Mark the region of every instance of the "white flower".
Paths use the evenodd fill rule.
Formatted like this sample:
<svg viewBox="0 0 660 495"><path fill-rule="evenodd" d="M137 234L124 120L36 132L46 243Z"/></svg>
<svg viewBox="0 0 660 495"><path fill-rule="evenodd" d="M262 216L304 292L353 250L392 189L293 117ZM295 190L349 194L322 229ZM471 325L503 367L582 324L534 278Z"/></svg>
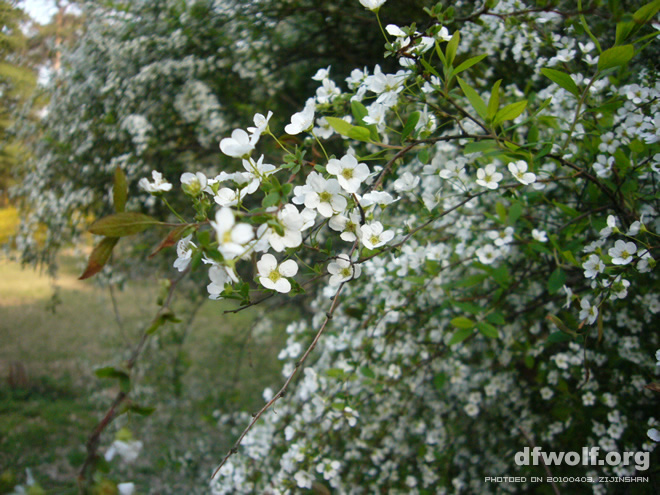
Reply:
<svg viewBox="0 0 660 495"><path fill-rule="evenodd" d="M185 270L191 261L193 249L196 245L191 242L192 234L181 239L177 244L177 258L173 265L177 270L181 272Z"/></svg>
<svg viewBox="0 0 660 495"><path fill-rule="evenodd" d="M269 121L273 114L270 110L265 118L261 113L255 113L253 120L256 127L248 127L247 130L252 136L260 136L265 133L268 128Z"/></svg>
<svg viewBox="0 0 660 495"><path fill-rule="evenodd" d="M314 478L311 474L302 471L298 471L294 476L296 483L299 488L304 488L311 489Z"/></svg>
<svg viewBox="0 0 660 495"><path fill-rule="evenodd" d="M347 154L339 160L335 159L330 159L326 168L328 173L336 176L341 187L348 193L356 193L364 180L368 177L370 172L368 166L363 163L358 163L357 159L352 154Z"/></svg>
<svg viewBox="0 0 660 495"><path fill-rule="evenodd" d="M348 423L350 427L354 427L357 423L357 418L359 418L359 413L351 408L349 407L345 407L343 411Z"/></svg>
<svg viewBox="0 0 660 495"><path fill-rule="evenodd" d="M542 230L533 229L532 232L532 236L536 241L544 243L548 240L546 232Z"/></svg>
<svg viewBox="0 0 660 495"><path fill-rule="evenodd" d="M253 228L249 225L241 223L236 224L234 214L230 208L222 208L216 212L216 220L210 222L211 226L215 229L219 244L218 249L225 259L232 259L237 256L242 255L245 250L244 245L254 238Z"/></svg>
<svg viewBox="0 0 660 495"><path fill-rule="evenodd" d="M319 474L323 474L324 480L330 480L337 476L339 470L341 466L340 462L336 460L325 459L317 465L316 470Z"/></svg>
<svg viewBox="0 0 660 495"><path fill-rule="evenodd" d="M302 111L294 114L291 118L291 123L285 126L285 132L291 135L295 135L308 130L313 126L314 122L315 105L313 100L309 100Z"/></svg>
<svg viewBox="0 0 660 495"><path fill-rule="evenodd" d="M246 172L242 174L243 178L249 183L245 188L245 194L252 194L257 190L263 178L272 174L276 171L276 167L273 164L263 163L264 155L261 155L259 159L256 162L251 158L241 161Z"/></svg>
<svg viewBox="0 0 660 495"><path fill-rule="evenodd" d="M650 428L647 432L648 437L655 442L660 442L660 431L654 428Z"/></svg>
<svg viewBox="0 0 660 495"><path fill-rule="evenodd" d="M414 176L409 172L405 172L402 176L397 179L393 184L394 189L399 192L407 192L411 191L417 187L420 181L420 176Z"/></svg>
<svg viewBox="0 0 660 495"><path fill-rule="evenodd" d="M493 190L498 188L498 182L503 179L503 175L496 171L496 167L494 164L490 164L483 168L479 168L477 171L477 178L476 183L481 186Z"/></svg>
<svg viewBox="0 0 660 495"><path fill-rule="evenodd" d="M393 239L394 233L392 230L384 231L383 225L377 221L359 227L360 238L365 247L369 249L374 249L384 245Z"/></svg>
<svg viewBox="0 0 660 495"><path fill-rule="evenodd" d="M237 190L225 187L218 190L218 191L214 197L214 201L220 206L225 207L234 206L238 204L238 202L244 198L248 191L248 189L241 189Z"/></svg>
<svg viewBox="0 0 660 495"><path fill-rule="evenodd" d="M234 270L230 267L214 263L209 270L209 276L211 283L207 285L207 290L209 294L209 298L213 300L217 300L221 298L220 294L224 291L225 284L228 283L238 282L238 278Z"/></svg>
<svg viewBox="0 0 660 495"><path fill-rule="evenodd" d="M263 255L261 259L257 262L259 281L265 288L275 290L281 293L288 293L291 289L291 284L285 277L294 277L298 271L298 266L294 260L289 260L285 261L278 266L276 258L272 255L268 253Z"/></svg>
<svg viewBox="0 0 660 495"><path fill-rule="evenodd" d="M162 174L156 171L152 171L153 184L149 180L145 178L140 179L138 183L139 187L148 192L152 194L157 194L157 193L170 191L172 188L172 184L163 179Z"/></svg>
<svg viewBox="0 0 660 495"><path fill-rule="evenodd" d="M527 171L528 166L527 162L523 160L520 160L515 162L511 162L508 164L508 168L512 175L521 183L525 185L528 185L536 181L536 175L533 173Z"/></svg>
<svg viewBox="0 0 660 495"><path fill-rule="evenodd" d="M274 229L271 229L268 239L269 243L275 251L280 252L287 248L293 248L299 246L302 242L302 236L301 232L304 230L305 218L294 205L288 204L279 211L277 216L280 224L284 231L283 235L278 234Z"/></svg>
<svg viewBox="0 0 660 495"><path fill-rule="evenodd" d="M596 277L605 270L605 266L599 256L592 253L587 260L583 263L584 273L585 278L591 279Z"/></svg>
<svg viewBox="0 0 660 495"><path fill-rule="evenodd" d="M513 242L513 235L514 231L513 227L507 227L502 231L488 231L486 235L492 240L493 240L495 245L499 247L504 246L512 242Z"/></svg>
<svg viewBox="0 0 660 495"><path fill-rule="evenodd" d="M359 212L353 210L348 217L341 215L336 215L331 218L328 225L332 229L341 233L340 235L341 239L347 242L352 242L356 240L361 218Z"/></svg>
<svg viewBox="0 0 660 495"><path fill-rule="evenodd" d="M437 34L437 38L441 41L443 41L447 42L451 40L452 36L449 32L447 28L443 26Z"/></svg>
<svg viewBox="0 0 660 495"><path fill-rule="evenodd" d="M318 69L314 76L312 76L312 79L318 81L322 81L325 79L329 78L329 77L331 66L326 67L328 68L322 68Z"/></svg>
<svg viewBox="0 0 660 495"><path fill-rule="evenodd" d="M481 263L487 265L493 263L501 254L501 250L496 249L493 245L489 244L477 249L476 253L478 258Z"/></svg>
<svg viewBox="0 0 660 495"><path fill-rule="evenodd" d="M186 172L188 173L183 173L180 180L182 184L182 188L184 192L192 196L196 196L207 187L207 178L203 173L199 172L195 173L196 174Z"/></svg>
<svg viewBox="0 0 660 495"><path fill-rule="evenodd" d="M592 306L589 300L586 297L581 300L581 310L579 314L580 320L588 320L589 325L595 322L598 315L598 309L596 306Z"/></svg>
<svg viewBox="0 0 660 495"><path fill-rule="evenodd" d="M390 194L384 191L373 191L366 194L360 198L360 204L365 208L374 204L377 204L381 206L385 206L391 204L396 200Z"/></svg>
<svg viewBox="0 0 660 495"><path fill-rule="evenodd" d="M380 9L380 7L384 4L386 0L359 0L362 5L366 8L374 12Z"/></svg>
<svg viewBox="0 0 660 495"><path fill-rule="evenodd" d="M115 440L108 449L105 454L106 461L111 461L115 455L119 455L125 463L131 463L136 460L144 444L140 441L131 440L129 441Z"/></svg>
<svg viewBox="0 0 660 495"><path fill-rule="evenodd" d="M633 257L637 250L637 245L633 242L628 242L621 240L617 240L614 247L609 249L608 253L612 258L612 263L616 265L626 265L632 261Z"/></svg>
<svg viewBox="0 0 660 495"><path fill-rule="evenodd" d="M222 139L220 143L220 148L223 153L231 157L241 158L249 155L254 148L259 138L260 134L253 134L251 138L244 129L235 129L232 133L231 137Z"/></svg>
<svg viewBox="0 0 660 495"><path fill-rule="evenodd" d="M607 227L606 227L602 229L601 230L599 234L602 238L607 238L613 232L618 232L618 230L616 226L616 219L613 215L609 215L607 218Z"/></svg>
<svg viewBox="0 0 660 495"><path fill-rule="evenodd" d="M119 495L131 495L134 493L135 487L134 483L130 482L127 482L123 483L119 483L117 486L118 491Z"/></svg>
<svg viewBox="0 0 660 495"><path fill-rule="evenodd" d="M335 261L328 264L328 271L331 275L329 282L330 285L334 286L358 277L361 273L361 267L356 264L352 264L348 255L344 254L340 254Z"/></svg>
<svg viewBox="0 0 660 495"><path fill-rule="evenodd" d="M590 406L594 405L596 401L596 397L591 391L587 391L582 397L582 401L584 406Z"/></svg>
<svg viewBox="0 0 660 495"><path fill-rule="evenodd" d="M294 190L295 196L292 201L297 204L304 204L307 208L316 209L323 217L330 218L335 214L343 212L347 205L347 201L341 194L341 188L337 179L324 179L321 175L316 172L311 172L307 177L306 186L296 186Z"/></svg>

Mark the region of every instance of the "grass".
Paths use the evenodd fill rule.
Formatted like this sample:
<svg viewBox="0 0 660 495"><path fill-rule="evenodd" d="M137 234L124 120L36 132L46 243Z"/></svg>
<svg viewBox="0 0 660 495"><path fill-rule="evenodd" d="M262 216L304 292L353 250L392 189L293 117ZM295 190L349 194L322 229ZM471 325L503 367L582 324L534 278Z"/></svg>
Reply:
<svg viewBox="0 0 660 495"><path fill-rule="evenodd" d="M45 493L76 493L75 477L84 457L84 443L91 430L101 417L117 390L115 381L96 378L94 369L102 365L122 363L156 310L157 284L147 280L134 281L123 291L115 292L121 316L121 326L116 320L109 289L76 279L81 270L78 258L62 257L60 274L55 284L49 277L7 261L0 261L0 370L3 377L0 387L0 493L7 493L14 483L25 483L25 469L29 467ZM149 418L134 415L121 417L102 438L102 452L111 442L118 426L128 426L146 446L135 467L114 466L107 476L116 481L135 481L140 492L174 493L187 491L199 479L207 476L233 439L218 429L215 417L220 414L256 409L261 403L261 390L280 383L280 365L276 357L285 340L282 321L264 333L251 331L260 320L257 309L225 316L228 303L208 301L201 306L191 326L168 324L155 335L140 360L133 395L140 405L157 407ZM26 371L27 380L10 383L7 378L11 367ZM185 321L191 303L177 302L173 307ZM276 322L292 315L285 308L269 312ZM208 442L207 450L199 452L199 442Z"/></svg>

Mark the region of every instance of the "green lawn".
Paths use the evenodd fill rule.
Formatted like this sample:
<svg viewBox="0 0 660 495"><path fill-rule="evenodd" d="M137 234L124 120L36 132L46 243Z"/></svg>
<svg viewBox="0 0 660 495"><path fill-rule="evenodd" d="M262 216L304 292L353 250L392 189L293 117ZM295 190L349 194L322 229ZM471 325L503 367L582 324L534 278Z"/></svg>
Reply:
<svg viewBox="0 0 660 495"><path fill-rule="evenodd" d="M71 255L62 258L56 293L49 277L7 261L0 261L0 482L0 493L7 493L14 482L25 483L25 468L29 467L46 493L76 493L75 477L83 459L85 439L117 391L115 381L96 378L94 368L107 365L120 365L138 339L142 329L156 312L157 283L147 280L133 282L123 291L115 292L121 317L121 326L116 319L109 290L88 281L79 281L80 259ZM125 425L145 444L143 452L135 466L113 465L107 477L115 481L135 481L140 493L183 493L204 479L233 439L216 426L217 414L256 409L261 403L261 392L265 386L275 386L280 383L280 365L276 357L285 340L283 319L291 313L285 309L266 309L276 322L268 331L252 332L253 326L260 322L259 309L228 315L223 314L229 303L209 301L203 303L187 331L185 321L192 304L178 301L173 306L184 323L167 325L159 330L145 350L138 366L133 396L141 405L157 407L150 417L124 415L109 428L101 443L102 451L111 443L115 430ZM26 371L27 381L17 380L10 384L9 369Z"/></svg>

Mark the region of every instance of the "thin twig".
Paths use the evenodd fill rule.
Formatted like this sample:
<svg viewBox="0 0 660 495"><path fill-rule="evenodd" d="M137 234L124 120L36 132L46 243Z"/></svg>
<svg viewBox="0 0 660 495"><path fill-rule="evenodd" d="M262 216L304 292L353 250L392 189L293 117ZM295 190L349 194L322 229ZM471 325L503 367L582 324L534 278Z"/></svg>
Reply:
<svg viewBox="0 0 660 495"><path fill-rule="evenodd" d="M549 479L555 495L560 495L559 490L556 484L553 480L553 476L551 471L544 459L542 455L540 458L548 478ZM533 450L536 446L535 443L531 437L525 429L520 426L517 426L530 445Z"/></svg>
<svg viewBox="0 0 660 495"><path fill-rule="evenodd" d="M128 392L119 391L103 418L95 427L89 437L86 443L87 455L83 464L79 472L78 479L79 491L83 494L89 493L89 477L93 472L93 466L97 458L97 452L100 441L101 434L112 422L115 418L121 414L120 407L128 398ZM190 271L190 266L179 276L172 280L170 286L167 296L165 300L152 320L145 328L139 341L135 347L128 361L126 362L125 369L129 375L131 371L134 367L147 341L150 334L150 330L153 326L169 309L175 289L178 284Z"/></svg>
<svg viewBox="0 0 660 495"><path fill-rule="evenodd" d="M338 305L339 296L346 282L340 284L334 296L329 310L322 325L318 331L314 339L301 358L295 365L293 370L281 388L258 412L254 414L252 419L231 448L214 471L210 479L213 480L222 467L231 456L237 453L243 439L265 412L275 404L278 400L284 396L289 385L298 372L303 366L307 358L316 346L333 315Z"/></svg>

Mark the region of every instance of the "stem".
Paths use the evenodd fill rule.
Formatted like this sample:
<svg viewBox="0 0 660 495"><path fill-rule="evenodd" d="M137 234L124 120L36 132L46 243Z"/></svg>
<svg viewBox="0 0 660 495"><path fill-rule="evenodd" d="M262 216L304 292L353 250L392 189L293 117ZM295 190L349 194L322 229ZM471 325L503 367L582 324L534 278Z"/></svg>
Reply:
<svg viewBox="0 0 660 495"><path fill-rule="evenodd" d="M162 196L162 199L165 204L172 213L183 223L188 223L182 216L177 213L164 196Z"/></svg>

